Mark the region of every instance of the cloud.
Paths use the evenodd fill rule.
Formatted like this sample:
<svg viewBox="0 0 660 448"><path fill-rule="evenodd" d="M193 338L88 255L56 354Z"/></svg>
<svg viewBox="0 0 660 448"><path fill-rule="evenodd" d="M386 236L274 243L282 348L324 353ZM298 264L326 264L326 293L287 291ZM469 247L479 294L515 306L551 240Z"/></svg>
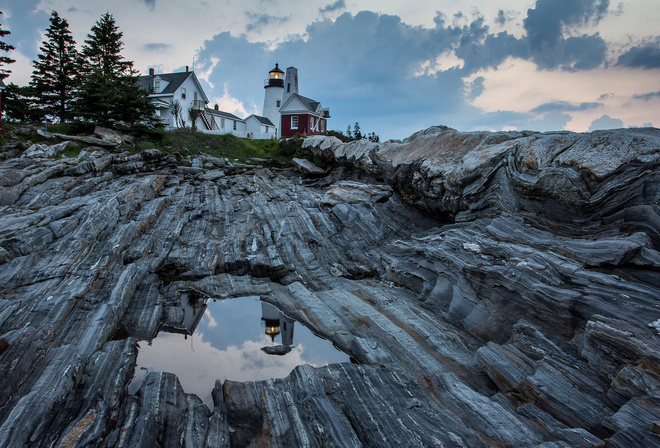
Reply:
<svg viewBox="0 0 660 448"><path fill-rule="evenodd" d="M483 76L479 76L472 81L468 83L466 86L467 91L467 95L466 95L469 100L473 100L479 96L483 93L485 88L484 85L485 78Z"/></svg>
<svg viewBox="0 0 660 448"><path fill-rule="evenodd" d="M568 114L567 114L557 110L556 111L552 111L545 114L539 119L525 121L519 124L517 129L528 129L545 132L548 131L561 130L565 129L572 117Z"/></svg>
<svg viewBox="0 0 660 448"><path fill-rule="evenodd" d="M507 22L511 20L508 13L501 9L500 9L496 18L495 19L495 23L502 26L506 24Z"/></svg>
<svg viewBox="0 0 660 448"><path fill-rule="evenodd" d="M542 104L532 109L530 112L535 113L543 113L560 111L564 112L568 112L583 111L595 109L603 106L603 103L593 102L586 102L575 104L565 101L555 101Z"/></svg>
<svg viewBox="0 0 660 448"><path fill-rule="evenodd" d="M496 35L487 33L485 39L481 40L476 36L472 35L473 39L466 39L464 34L459 47L456 51L457 56L461 58L465 61L465 71L472 73L480 69L492 67L496 67L509 57L514 57L526 59L529 53L525 42L506 32L501 32Z"/></svg>
<svg viewBox="0 0 660 448"><path fill-rule="evenodd" d="M529 37L517 37L507 31L493 33L481 14L475 13L470 17L462 15L448 23L444 14L438 12L430 27L408 25L399 16L362 11L354 15L345 11L334 20L322 19L309 24L304 35L291 36L274 47L223 32L206 41L199 53L199 61L217 57L219 62L208 75L208 80L222 88L227 79L227 91L213 92L208 96L238 98L244 110L263 105L263 82L269 69L278 61L282 67L293 65L299 69L300 93L315 99L331 109L330 129L342 129L358 120L364 129L374 130L384 138L407 136L393 132L411 132L436 124L444 124L461 129L475 129L483 126L489 129L519 128L547 130L552 126L584 125L583 130L595 119L594 112L609 113L636 93L655 90L645 80L633 90L621 88L620 80L630 78L623 72L609 77L602 61L608 51L606 43L599 34L560 36L560 56L552 62L561 70L544 69L531 61L537 59L530 51ZM588 17L600 17L598 9L605 2L580 0L596 9ZM598 97L604 92L617 92L606 100ZM578 19L563 18L561 23L575 23Z"/></svg>
<svg viewBox="0 0 660 448"><path fill-rule="evenodd" d="M579 38L572 43L573 48L568 48L573 52L566 55L565 50L566 40L564 36L565 29L574 26L590 23L597 23L605 16L610 0L537 0L534 8L529 9L523 23L526 31L531 54L539 65L545 68L553 68L565 62L567 55L570 61L571 56L579 52L578 48L583 48L587 43L594 49L598 39L603 40L597 35ZM594 63L593 58L587 66L592 67ZM604 60L604 55L599 63ZM585 53L580 53L583 57Z"/></svg>
<svg viewBox="0 0 660 448"><path fill-rule="evenodd" d="M246 31L250 32L254 31L258 32L262 30L265 26L274 25L280 25L285 23L291 20L291 16L281 17L274 16L262 13L245 12L245 14L251 22L246 27Z"/></svg>
<svg viewBox="0 0 660 448"><path fill-rule="evenodd" d="M563 65L564 63L564 69L570 68L578 70L587 70L595 68L599 66L605 61L607 52L607 44L598 34L590 35L585 35L577 37L571 37L565 40Z"/></svg>
<svg viewBox="0 0 660 448"><path fill-rule="evenodd" d="M50 13L38 9L41 0L23 0L15 2L10 2L2 8L3 15L0 18L3 25L3 29L9 30L11 34L5 36L3 40L31 59L35 59L42 39L41 34L49 25L49 21Z"/></svg>
<svg viewBox="0 0 660 448"><path fill-rule="evenodd" d="M253 105L249 113L243 102L236 98L230 95L227 84L225 82L224 87L223 96L212 98L211 103L214 103L218 105L220 110L234 114L240 118L244 118L253 113L258 115L262 112L255 109Z"/></svg>
<svg viewBox="0 0 660 448"><path fill-rule="evenodd" d="M633 96L633 98L637 99L641 99L646 101L654 99L660 98L660 91L656 92L652 92L644 94L638 94Z"/></svg>
<svg viewBox="0 0 660 448"><path fill-rule="evenodd" d="M660 68L660 38L656 38L656 42L654 43L643 46L636 46L631 48L625 53L619 56L617 62L617 66L629 67L634 68L655 69Z"/></svg>
<svg viewBox="0 0 660 448"><path fill-rule="evenodd" d="M171 44L161 43L149 43L143 45L143 49L146 51L151 52L156 52L161 53L165 52L171 48Z"/></svg>
<svg viewBox="0 0 660 448"><path fill-rule="evenodd" d="M338 0L333 3L327 5L319 9L320 14L324 14L336 12L346 9L346 4L344 0Z"/></svg>
<svg viewBox="0 0 660 448"><path fill-rule="evenodd" d="M624 125L622 120L610 117L610 116L606 114L592 122L588 129L590 131L612 129L623 128Z"/></svg>
<svg viewBox="0 0 660 448"><path fill-rule="evenodd" d="M155 10L156 2L156 0L144 0L145 5L151 10Z"/></svg>

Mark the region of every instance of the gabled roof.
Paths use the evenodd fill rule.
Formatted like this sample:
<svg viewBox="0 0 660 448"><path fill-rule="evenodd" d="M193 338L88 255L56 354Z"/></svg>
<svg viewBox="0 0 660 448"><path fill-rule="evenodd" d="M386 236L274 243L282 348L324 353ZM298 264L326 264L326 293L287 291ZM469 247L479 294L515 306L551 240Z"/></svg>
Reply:
<svg viewBox="0 0 660 448"><path fill-rule="evenodd" d="M206 111L213 115L223 118L225 118L238 121L244 121L244 120L230 113L218 110L212 109L207 108Z"/></svg>
<svg viewBox="0 0 660 448"><path fill-rule="evenodd" d="M207 103L208 99L193 71L189 71L187 72L180 72L163 74L147 75L139 76L137 83L138 85L149 92L153 95L173 95L182 85L188 78L192 77ZM158 77L169 84L159 93L152 92L154 78Z"/></svg>
<svg viewBox="0 0 660 448"><path fill-rule="evenodd" d="M260 122L261 124L269 126L275 126L271 121L271 120L265 117L252 114L245 119L247 120L251 118L254 118Z"/></svg>
<svg viewBox="0 0 660 448"><path fill-rule="evenodd" d="M289 97L285 103L281 106L280 111L281 112L286 109L287 105L295 99L299 101L308 112L314 113L318 113L321 103L314 100L295 93Z"/></svg>

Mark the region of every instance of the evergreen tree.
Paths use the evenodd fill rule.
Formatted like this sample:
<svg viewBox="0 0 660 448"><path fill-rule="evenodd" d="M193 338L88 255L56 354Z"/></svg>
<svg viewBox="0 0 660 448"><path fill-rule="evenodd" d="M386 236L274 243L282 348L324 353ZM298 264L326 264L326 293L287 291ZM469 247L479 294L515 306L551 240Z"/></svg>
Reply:
<svg viewBox="0 0 660 448"><path fill-rule="evenodd" d="M50 20L51 24L46 31L46 38L40 48L41 52L38 56L38 61L33 61L34 70L30 84L34 89L36 94L36 102L46 114L56 116L62 123L70 118L73 101L73 93L75 89L75 79L77 71L78 53L75 47L75 42L69 30L68 22L60 17L57 12L53 11Z"/></svg>
<svg viewBox="0 0 660 448"><path fill-rule="evenodd" d="M353 136L355 140L359 140L363 137L361 132L359 123L357 122L356 122L353 129Z"/></svg>
<svg viewBox="0 0 660 448"><path fill-rule="evenodd" d="M41 121L43 117L42 109L34 107L36 99L36 95L33 87L29 86L18 86L11 82L2 93L2 104L6 117L9 121L30 122L37 122Z"/></svg>
<svg viewBox="0 0 660 448"><path fill-rule="evenodd" d="M12 71L2 68L3 65L7 65L15 62L15 60L10 58L5 55L0 56L0 81L2 81L7 77L8 77L11 72ZM5 36L10 34L10 31L1 29L1 24L0 27L0 51L4 52L8 52L15 47L6 43L2 40ZM2 13L0 11L0 16Z"/></svg>
<svg viewBox="0 0 660 448"><path fill-rule="evenodd" d="M110 13L106 12L94 25L83 46L82 51L84 62L81 67L82 71L88 73L94 71L98 71L103 75L107 75L115 78L136 75L132 62L124 60L121 54L124 46L122 41L123 33L119 30L114 18Z"/></svg>
<svg viewBox="0 0 660 448"><path fill-rule="evenodd" d="M123 33L119 31L113 16L106 12L92 28L82 49L81 68L82 76L75 109L78 115L86 120L106 125L118 123L132 124L142 122L155 127L159 121L154 115L155 108L148 97L148 93L137 85L137 77L131 61L125 61L121 55L123 44L121 40Z"/></svg>

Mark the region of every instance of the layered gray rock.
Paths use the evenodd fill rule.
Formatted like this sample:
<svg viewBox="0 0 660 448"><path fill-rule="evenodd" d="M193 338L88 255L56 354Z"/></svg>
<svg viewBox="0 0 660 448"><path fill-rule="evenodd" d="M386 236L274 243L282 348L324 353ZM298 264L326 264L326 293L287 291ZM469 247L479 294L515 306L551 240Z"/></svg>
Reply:
<svg viewBox="0 0 660 448"><path fill-rule="evenodd" d="M464 133L433 127L402 142L342 142L330 137L313 137L304 142L319 159L346 166L320 179L306 180L295 172L244 166L205 156L187 168L156 149L133 155L90 151L75 159L19 158L0 162L0 447L41 446L371 446L518 446L659 446L660 336L660 208L660 131L651 128L590 133ZM257 295L349 354L355 363L297 367L285 378L248 382L218 380L212 392L212 409L184 389L172 373L150 372L135 394L128 393L139 345L154 338L163 325L180 325L182 294L219 299Z"/></svg>

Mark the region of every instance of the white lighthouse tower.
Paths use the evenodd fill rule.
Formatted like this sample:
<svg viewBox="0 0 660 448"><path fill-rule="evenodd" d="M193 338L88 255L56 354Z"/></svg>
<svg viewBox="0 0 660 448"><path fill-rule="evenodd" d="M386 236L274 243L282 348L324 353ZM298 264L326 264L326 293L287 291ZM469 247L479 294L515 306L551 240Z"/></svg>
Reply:
<svg viewBox="0 0 660 448"><path fill-rule="evenodd" d="M282 100L284 89L284 72L279 68L277 62L276 65L269 73L269 77L265 82L265 95L262 116L267 118L276 126L276 137L280 137L280 115L279 110L282 104Z"/></svg>

